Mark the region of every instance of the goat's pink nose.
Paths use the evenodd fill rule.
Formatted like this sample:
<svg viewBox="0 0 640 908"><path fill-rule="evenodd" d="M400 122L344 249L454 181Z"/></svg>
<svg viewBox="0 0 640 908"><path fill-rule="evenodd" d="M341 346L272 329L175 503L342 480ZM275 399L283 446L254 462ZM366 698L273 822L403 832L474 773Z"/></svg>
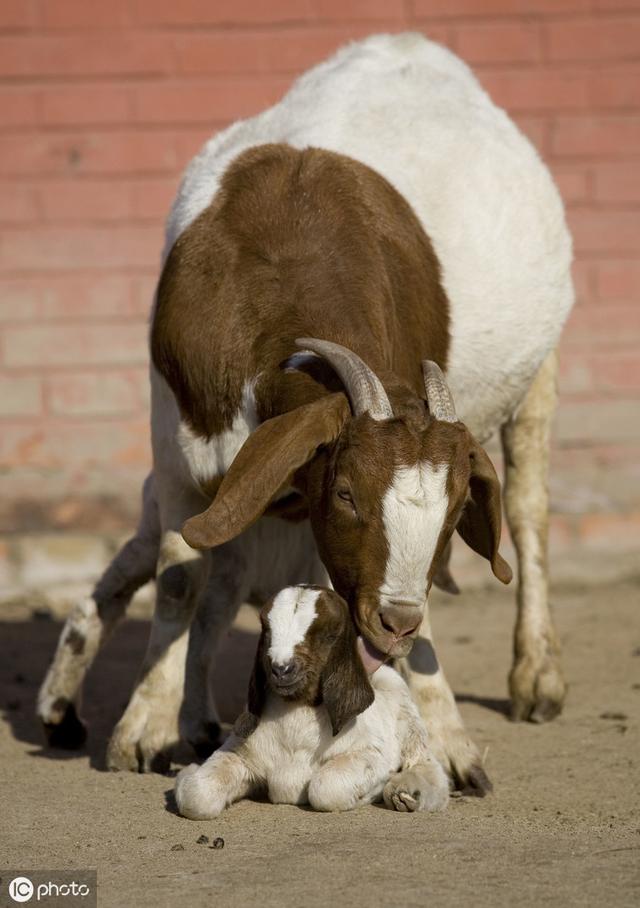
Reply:
<svg viewBox="0 0 640 908"><path fill-rule="evenodd" d="M394 602L394 604L387 605L382 607L379 612L381 623L384 629L399 638L405 637L414 634L419 628L422 618L422 613L420 609L413 605Z"/></svg>

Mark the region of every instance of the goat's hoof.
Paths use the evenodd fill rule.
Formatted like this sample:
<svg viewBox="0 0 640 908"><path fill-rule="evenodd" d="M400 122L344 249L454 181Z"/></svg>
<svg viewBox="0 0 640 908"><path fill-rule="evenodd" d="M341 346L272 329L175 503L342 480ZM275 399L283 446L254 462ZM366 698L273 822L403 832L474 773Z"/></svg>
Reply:
<svg viewBox="0 0 640 908"><path fill-rule="evenodd" d="M473 797L484 797L493 791L493 785L481 763L477 763L472 765L463 772L455 771L454 776L455 788L460 796Z"/></svg>
<svg viewBox="0 0 640 908"><path fill-rule="evenodd" d="M73 702L61 700L56 702L54 712L61 715L61 720L56 722L48 721L43 721L43 726L48 745L53 748L72 750L80 749L87 740L87 728L85 724L79 717Z"/></svg>
<svg viewBox="0 0 640 908"><path fill-rule="evenodd" d="M189 741L199 760L204 761L216 750L220 747L223 741L221 726L217 722L213 721L205 723Z"/></svg>
<svg viewBox="0 0 640 908"><path fill-rule="evenodd" d="M554 719L562 710L566 692L566 684L556 660L548 657L541 665L536 665L530 658L524 658L517 661L512 670L509 679L511 698L511 717L513 721L529 721L540 724Z"/></svg>
<svg viewBox="0 0 640 908"><path fill-rule="evenodd" d="M129 772L167 774L170 768L174 745L157 746L144 739L137 741L122 738L116 731L109 742L106 759L106 766L109 771L131 771Z"/></svg>
<svg viewBox="0 0 640 908"><path fill-rule="evenodd" d="M392 776L383 791L383 799L386 806L400 812L414 812L423 810L434 811L444 809L450 797L445 773L439 765L427 768L424 772L419 767L404 770Z"/></svg>

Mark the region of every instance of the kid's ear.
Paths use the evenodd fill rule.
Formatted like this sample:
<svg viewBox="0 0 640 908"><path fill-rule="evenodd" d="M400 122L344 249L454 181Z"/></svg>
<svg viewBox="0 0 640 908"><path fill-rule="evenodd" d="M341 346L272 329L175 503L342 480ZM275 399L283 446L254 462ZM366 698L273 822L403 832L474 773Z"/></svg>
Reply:
<svg viewBox="0 0 640 908"><path fill-rule="evenodd" d="M357 650L357 638L349 618L346 632L341 635L333 646L321 677L321 686L322 700L328 712L334 737L351 720L368 708L374 700L374 694L370 681Z"/></svg>

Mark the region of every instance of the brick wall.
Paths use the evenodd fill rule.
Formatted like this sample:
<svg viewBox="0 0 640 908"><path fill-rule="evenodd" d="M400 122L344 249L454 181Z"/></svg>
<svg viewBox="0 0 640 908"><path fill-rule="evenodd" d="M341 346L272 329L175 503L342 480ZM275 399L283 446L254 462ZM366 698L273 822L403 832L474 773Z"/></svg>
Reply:
<svg viewBox="0 0 640 908"><path fill-rule="evenodd" d="M640 397L640 262L640 0L178 0L0 0L0 532L40 528L120 528L137 509L137 488L149 462L147 431L146 319L158 263L162 223L180 172L205 137L237 117L252 114L279 98L296 75L344 42L375 31L419 29L452 48L470 63L498 103L506 107L551 165L568 207L575 240L578 302L562 346L562 405L557 427L553 481L556 536L607 544L625 538L639 525Z"/></svg>

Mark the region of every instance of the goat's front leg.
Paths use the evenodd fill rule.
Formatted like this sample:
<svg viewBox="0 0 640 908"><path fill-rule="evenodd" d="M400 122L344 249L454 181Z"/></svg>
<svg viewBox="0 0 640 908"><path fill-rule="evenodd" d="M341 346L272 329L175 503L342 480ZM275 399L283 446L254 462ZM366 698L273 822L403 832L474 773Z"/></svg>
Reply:
<svg viewBox="0 0 640 908"><path fill-rule="evenodd" d="M413 812L422 810L433 811L443 810L449 799L449 788L447 775L433 753L427 731L419 715L414 703L407 699L404 740L402 742L402 763L400 771L391 776L383 791L383 799L387 807L403 812Z"/></svg>
<svg viewBox="0 0 640 908"><path fill-rule="evenodd" d="M255 786L250 769L240 755L225 745L225 749L216 751L203 765L192 764L184 769L178 774L174 793L178 809L181 815L190 819L198 820L215 819L230 804L251 794Z"/></svg>
<svg viewBox="0 0 640 908"><path fill-rule="evenodd" d="M561 711L566 691L560 660L560 648L549 610L547 550L548 520L548 468L551 425L557 402L556 387L557 360L555 351L545 360L516 415L501 431L505 463L505 502L507 518L518 559L517 619L514 638L514 661L509 680L512 703L512 717L517 720L546 721L553 718Z"/></svg>
<svg viewBox="0 0 640 908"><path fill-rule="evenodd" d="M50 746L72 749L80 747L86 738L86 727L79 715L81 689L84 678L98 651L109 637L124 614L133 594L154 576L159 551L160 525L157 505L153 490L153 477L149 476L144 484L142 516L136 534L119 551L96 586L92 594L74 607L64 626L53 661L39 691L37 705L37 713L43 724Z"/></svg>
<svg viewBox="0 0 640 908"><path fill-rule="evenodd" d="M190 623L205 580L205 560L202 554L189 547L184 541L179 530L184 520L184 514L175 514L171 522L174 527L163 532L157 569L157 601L148 645L140 676L125 712L115 728L107 749L107 765L110 770L164 771L169 767L172 748L179 742L178 717L184 691L185 664Z"/></svg>
<svg viewBox="0 0 640 908"><path fill-rule="evenodd" d="M482 797L492 790L492 785L484 769L478 749L466 732L452 692L441 668L434 650L428 609L428 604L419 635L408 658L401 661L401 670L408 682L421 717L426 726L432 751L436 758L449 774L455 786L466 794Z"/></svg>

